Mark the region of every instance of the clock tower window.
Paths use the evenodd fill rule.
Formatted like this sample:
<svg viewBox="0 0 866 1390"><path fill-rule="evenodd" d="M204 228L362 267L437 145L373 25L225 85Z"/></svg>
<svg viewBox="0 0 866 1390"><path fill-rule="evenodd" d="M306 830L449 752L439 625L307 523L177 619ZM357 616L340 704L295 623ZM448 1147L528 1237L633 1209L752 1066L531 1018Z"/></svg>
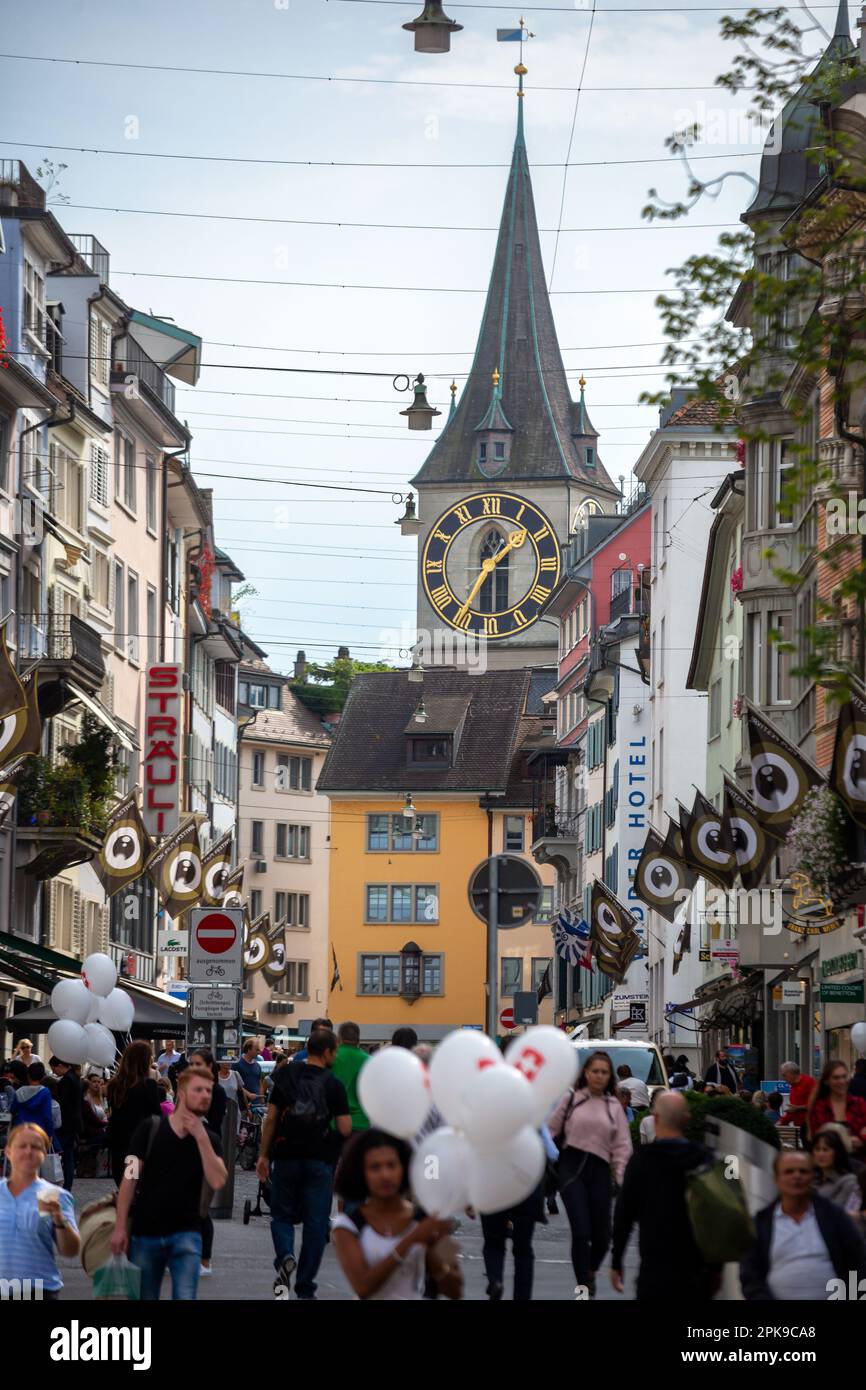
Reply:
<svg viewBox="0 0 866 1390"><path fill-rule="evenodd" d="M479 592L478 611L482 613L500 612L508 608L508 585L510 556L506 554L500 561L493 572L485 580ZM492 559L505 544L505 539L500 531L492 529L486 533L480 549L479 566L486 559Z"/></svg>

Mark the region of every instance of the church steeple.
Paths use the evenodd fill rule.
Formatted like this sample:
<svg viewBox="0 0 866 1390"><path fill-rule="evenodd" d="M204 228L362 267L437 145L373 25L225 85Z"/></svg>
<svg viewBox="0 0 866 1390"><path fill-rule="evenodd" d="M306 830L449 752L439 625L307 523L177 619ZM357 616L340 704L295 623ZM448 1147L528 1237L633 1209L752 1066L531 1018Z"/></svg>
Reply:
<svg viewBox="0 0 866 1390"><path fill-rule="evenodd" d="M415 485L443 483L468 484L495 475L502 484L569 479L591 485L597 492L618 498L617 489L597 459L588 467L580 422L580 407L571 398L547 289L524 134L523 63L515 69L519 77L516 137L484 312L472 365L459 401L445 428L413 481Z"/></svg>

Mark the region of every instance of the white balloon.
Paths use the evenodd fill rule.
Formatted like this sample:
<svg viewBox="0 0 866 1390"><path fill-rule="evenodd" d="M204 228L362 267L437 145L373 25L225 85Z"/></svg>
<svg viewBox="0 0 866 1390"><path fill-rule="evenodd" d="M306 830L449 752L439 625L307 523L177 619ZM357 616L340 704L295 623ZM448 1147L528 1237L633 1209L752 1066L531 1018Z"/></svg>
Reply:
<svg viewBox="0 0 866 1390"><path fill-rule="evenodd" d="M132 1024L134 1016L134 1003L130 996L120 988L115 988L105 999L100 1001L100 1006L98 1010L98 1021L108 1029L123 1033L128 1032Z"/></svg>
<svg viewBox="0 0 866 1390"><path fill-rule="evenodd" d="M391 1046L378 1051L361 1069L358 1079L358 1095L360 1103L373 1125L401 1138L411 1138L419 1131L432 1107L430 1085L426 1067L414 1053L404 1048Z"/></svg>
<svg viewBox="0 0 866 1390"><path fill-rule="evenodd" d="M69 1019L81 1025L87 1021L92 999L90 992L80 978L62 980L53 988L51 996L51 1006L59 1020Z"/></svg>
<svg viewBox="0 0 866 1390"><path fill-rule="evenodd" d="M524 1076L513 1067L493 1065L470 1075L463 1090L461 1102L461 1126L473 1148L480 1153L497 1150L509 1141L532 1120L534 1105L533 1089Z"/></svg>
<svg viewBox="0 0 866 1390"><path fill-rule="evenodd" d="M472 1152L466 1140L460 1133L449 1127L442 1127L425 1136L419 1143L411 1160L410 1171L411 1188L416 1201L426 1214L444 1219L457 1216L469 1205L469 1174L472 1157Z"/></svg>
<svg viewBox="0 0 866 1390"><path fill-rule="evenodd" d="M88 1016L85 1022L98 1022L100 1010L104 1002L104 998L89 991L88 992L90 999L90 1006Z"/></svg>
<svg viewBox="0 0 866 1390"><path fill-rule="evenodd" d="M434 1051L430 1066L430 1082L436 1107L449 1124L460 1125L462 1116L462 1095L469 1078L479 1070L502 1064L502 1054L487 1035L474 1030L458 1029L447 1035Z"/></svg>
<svg viewBox="0 0 866 1390"><path fill-rule="evenodd" d="M505 1053L505 1060L522 1073L530 1085L534 1101L530 1121L538 1126L542 1124L555 1104L574 1083L578 1072L578 1053L563 1031L548 1025L533 1026L509 1044Z"/></svg>
<svg viewBox="0 0 866 1390"><path fill-rule="evenodd" d="M86 958L82 967L82 976L87 986L95 995L107 996L114 989L117 979L117 968L108 956L103 953L93 953Z"/></svg>
<svg viewBox="0 0 866 1390"><path fill-rule="evenodd" d="M50 1054L71 1065L84 1063L88 1056L88 1040L83 1026L71 1019L61 1019L52 1024L48 1030L47 1039Z"/></svg>
<svg viewBox="0 0 866 1390"><path fill-rule="evenodd" d="M113 1065L117 1051L115 1041L111 1032L99 1023L88 1023L84 1029L87 1052L86 1060L96 1066L105 1067Z"/></svg>
<svg viewBox="0 0 866 1390"><path fill-rule="evenodd" d="M858 1022L852 1027L851 1034L852 1043L855 1049L862 1055L866 1055L866 1022Z"/></svg>
<svg viewBox="0 0 866 1390"><path fill-rule="evenodd" d="M529 1196L541 1181L545 1165L545 1150L540 1136L534 1128L527 1126L495 1153L473 1153L470 1168L469 1188L472 1206L482 1215L512 1208Z"/></svg>

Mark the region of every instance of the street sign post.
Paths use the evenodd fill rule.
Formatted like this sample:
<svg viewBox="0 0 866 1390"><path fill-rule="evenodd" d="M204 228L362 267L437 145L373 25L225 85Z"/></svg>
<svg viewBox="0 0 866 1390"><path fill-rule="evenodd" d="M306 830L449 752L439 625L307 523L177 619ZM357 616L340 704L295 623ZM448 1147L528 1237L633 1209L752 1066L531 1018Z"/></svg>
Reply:
<svg viewBox="0 0 866 1390"><path fill-rule="evenodd" d="M499 1022L502 1028L510 1030L516 1027L515 1014L514 1009L509 1007L503 1010L499 1017Z"/></svg>
<svg viewBox="0 0 866 1390"><path fill-rule="evenodd" d="M189 911L189 954L187 962L187 979L194 984L242 986L243 972L243 913L241 908L196 908Z"/></svg>
<svg viewBox="0 0 866 1390"><path fill-rule="evenodd" d="M190 1015L195 1020L210 1020L229 1021L238 1017L242 1007L241 990L234 987L205 987L193 987L190 992Z"/></svg>
<svg viewBox="0 0 866 1390"><path fill-rule="evenodd" d="M486 1030L490 1037L496 1037L498 968L498 930L516 928L531 920L539 910L543 888L537 872L527 861L512 855L493 855L481 863L471 876L468 887L469 901L473 912L487 925Z"/></svg>

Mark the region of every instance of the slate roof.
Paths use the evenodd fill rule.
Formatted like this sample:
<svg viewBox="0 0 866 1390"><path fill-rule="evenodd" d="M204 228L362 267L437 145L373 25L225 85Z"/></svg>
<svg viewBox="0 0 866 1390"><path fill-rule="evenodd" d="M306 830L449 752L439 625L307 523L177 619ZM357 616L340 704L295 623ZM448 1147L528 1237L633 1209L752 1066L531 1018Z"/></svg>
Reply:
<svg viewBox="0 0 866 1390"><path fill-rule="evenodd" d="M282 709L265 709L257 711L254 721L247 726L243 735L247 741L280 744L295 743L328 747L332 739L321 722L298 698L287 685L282 691ZM258 663L261 669L273 674L264 663Z"/></svg>
<svg viewBox="0 0 866 1390"><path fill-rule="evenodd" d="M498 670L475 675L459 669L425 669L423 684L408 682L405 672L362 673L354 678L336 735L316 787L321 791L435 792L442 791L504 792L508 784L530 678L527 670ZM454 767L407 767L406 728L423 694L425 706L436 707L437 701L469 700Z"/></svg>
<svg viewBox="0 0 866 1390"><path fill-rule="evenodd" d="M695 397L673 412L667 421L665 427L697 427L716 426L721 423L720 405L717 401L699 397Z"/></svg>
<svg viewBox="0 0 866 1390"><path fill-rule="evenodd" d="M776 118L767 139L761 161L758 191L742 219L747 222L757 217L790 212L802 202L822 176L822 172L809 150L815 146L822 117L816 101L816 79L820 73L847 56L852 56L856 53L850 34L847 0L840 0L834 34L816 66Z"/></svg>
<svg viewBox="0 0 866 1390"><path fill-rule="evenodd" d="M585 464L586 412L581 420L568 386L547 289L524 135L521 99L513 156L482 323L471 369L457 405L413 483L483 483L485 476L477 465L479 425L513 429L509 461L495 481L507 485L522 481L571 477L596 486L599 491L619 494L595 453L595 467ZM584 440L578 444L573 433L584 430ZM499 382L494 392L494 370L499 371ZM508 423L500 427L500 416Z"/></svg>

